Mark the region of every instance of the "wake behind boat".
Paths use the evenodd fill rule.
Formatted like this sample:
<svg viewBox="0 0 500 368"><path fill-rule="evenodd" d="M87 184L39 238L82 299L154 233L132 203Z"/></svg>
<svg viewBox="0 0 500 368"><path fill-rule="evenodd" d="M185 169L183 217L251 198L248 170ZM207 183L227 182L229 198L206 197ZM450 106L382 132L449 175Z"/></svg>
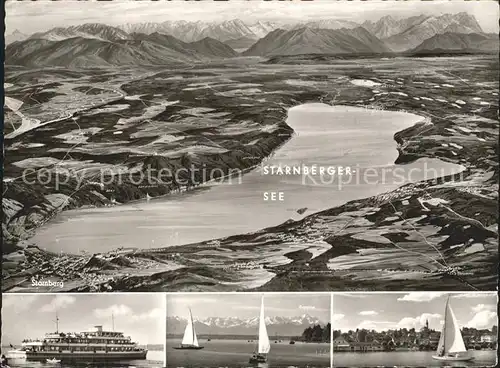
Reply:
<svg viewBox="0 0 500 368"><path fill-rule="evenodd" d="M261 305L259 323L258 349L257 352L252 355L249 360L249 363L254 364L263 363L267 363L267 354L269 353L271 345L269 339L265 322L264 305L264 298L262 297L261 301Z"/></svg>
<svg viewBox="0 0 500 368"><path fill-rule="evenodd" d="M437 355L433 356L433 359L441 361L470 361L475 358L471 356L463 353L467 352L460 329L459 325L449 302L449 296L445 308L445 318L441 333L437 351Z"/></svg>
<svg viewBox="0 0 500 368"><path fill-rule="evenodd" d="M57 364L61 362L62 361L54 358L51 359L46 359L46 362L50 364Z"/></svg>
<svg viewBox="0 0 500 368"><path fill-rule="evenodd" d="M189 317L188 321L180 347L174 347L174 349L181 350L199 350L205 348L199 345L194 325L191 309L189 309Z"/></svg>

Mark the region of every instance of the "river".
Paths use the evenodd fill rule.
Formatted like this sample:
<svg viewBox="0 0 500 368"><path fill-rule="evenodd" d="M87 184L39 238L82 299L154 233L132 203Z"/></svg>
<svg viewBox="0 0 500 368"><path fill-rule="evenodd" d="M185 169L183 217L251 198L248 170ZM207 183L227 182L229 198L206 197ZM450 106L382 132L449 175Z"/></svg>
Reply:
<svg viewBox="0 0 500 368"><path fill-rule="evenodd" d="M394 162L398 155L394 133L411 126L424 119L414 114L319 104L306 104L289 109L287 122L297 133L259 167L241 177L228 179L222 183L205 184L190 192L130 203L113 207L80 209L64 212L38 230L32 241L40 247L51 251L72 253L89 252L105 252L119 247L154 248L185 244L254 231L281 223L290 219L298 219L318 211L340 205L349 201L368 197L393 190L406 183L442 176L462 171L463 167L436 159L420 159L411 164L395 166ZM263 166L288 166L306 165L309 169L314 165L325 168L344 167L343 176L316 173L316 175L266 175ZM264 200L264 192L281 192L282 201ZM346 174L347 168L351 168L351 175Z"/></svg>

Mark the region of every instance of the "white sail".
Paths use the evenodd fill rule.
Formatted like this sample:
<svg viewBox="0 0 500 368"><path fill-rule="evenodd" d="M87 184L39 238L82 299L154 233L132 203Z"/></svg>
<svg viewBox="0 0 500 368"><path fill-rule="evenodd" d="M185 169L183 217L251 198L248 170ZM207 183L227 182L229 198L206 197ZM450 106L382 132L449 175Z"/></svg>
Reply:
<svg viewBox="0 0 500 368"><path fill-rule="evenodd" d="M199 347L199 345L195 329L194 324L194 323L192 324L193 328L193 346Z"/></svg>
<svg viewBox="0 0 500 368"><path fill-rule="evenodd" d="M189 310L190 315L184 334L182 341L182 345L187 345L199 347L198 342L196 334L193 320L191 310Z"/></svg>
<svg viewBox="0 0 500 368"><path fill-rule="evenodd" d="M461 334L459 325L457 321L448 299L446 306L445 313L445 319L438 347L438 354L442 351L446 354L451 354L465 352L467 351Z"/></svg>
<svg viewBox="0 0 500 368"><path fill-rule="evenodd" d="M445 333L445 324L443 324L441 331L440 337L437 350L438 355L444 354L444 345L445 339L444 341Z"/></svg>
<svg viewBox="0 0 500 368"><path fill-rule="evenodd" d="M271 347L270 343L265 322L264 307L264 301L262 297L261 304L260 316L259 325L259 332L258 353L261 354L265 354L269 353Z"/></svg>

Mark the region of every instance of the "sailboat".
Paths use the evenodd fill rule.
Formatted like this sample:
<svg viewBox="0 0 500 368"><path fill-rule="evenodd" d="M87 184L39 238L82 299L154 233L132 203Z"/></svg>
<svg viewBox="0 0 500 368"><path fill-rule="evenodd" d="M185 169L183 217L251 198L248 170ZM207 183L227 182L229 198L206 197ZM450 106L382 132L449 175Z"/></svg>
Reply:
<svg viewBox="0 0 500 368"><path fill-rule="evenodd" d="M433 356L434 359L442 361L469 361L474 359L474 357L465 354L461 354L467 352L461 333L460 328L450 304L448 296L445 309L445 318L441 333L437 351L437 355Z"/></svg>
<svg viewBox="0 0 500 368"><path fill-rule="evenodd" d="M178 349L197 350L203 349L205 347L199 345L195 330L192 314L191 309L189 309L189 313L190 317L187 324L181 344L179 347L174 347L174 349Z"/></svg>
<svg viewBox="0 0 500 368"><path fill-rule="evenodd" d="M267 355L269 352L271 347L269 339L265 322L264 307L264 298L262 297L261 301L261 305L259 323L258 347L258 351L252 355L253 356L249 359L249 363L267 363Z"/></svg>

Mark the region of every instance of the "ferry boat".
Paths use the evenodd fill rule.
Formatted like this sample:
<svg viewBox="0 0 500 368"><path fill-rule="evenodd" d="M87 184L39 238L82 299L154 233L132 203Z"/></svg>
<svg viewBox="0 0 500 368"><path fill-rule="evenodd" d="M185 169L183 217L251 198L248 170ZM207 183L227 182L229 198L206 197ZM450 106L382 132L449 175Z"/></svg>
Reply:
<svg viewBox="0 0 500 368"><path fill-rule="evenodd" d="M142 360L146 359L147 349L140 348L129 336L124 336L124 332L107 331L103 330L102 326L98 325L86 332L74 333L64 333L62 332L48 333L41 339L23 341L22 345L25 352L27 360L36 361L51 362L60 361L64 362L71 361L86 362L132 360Z"/></svg>

